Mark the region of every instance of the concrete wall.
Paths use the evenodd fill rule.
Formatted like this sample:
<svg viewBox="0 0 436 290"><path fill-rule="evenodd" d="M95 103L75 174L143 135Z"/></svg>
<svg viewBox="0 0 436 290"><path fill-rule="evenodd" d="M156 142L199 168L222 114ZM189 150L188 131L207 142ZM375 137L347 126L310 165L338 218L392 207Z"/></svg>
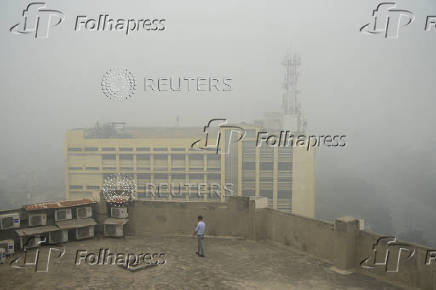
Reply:
<svg viewBox="0 0 436 290"><path fill-rule="evenodd" d="M303 147L295 147L293 155L293 166L292 173L293 171L292 190L292 212L298 215L315 218L315 190L314 186L315 182L314 178L315 170L315 152L312 148L310 151Z"/></svg>
<svg viewBox="0 0 436 290"><path fill-rule="evenodd" d="M206 230L206 235L229 236L238 236L250 239L254 239L255 228L254 230L255 215L254 202L242 197L232 197L229 202L223 203L218 202L214 203L210 202L173 202L151 201L135 201L129 208L129 219L128 230L130 234L145 235L160 234L158 235L192 234L197 223L197 216L202 215L207 225Z"/></svg>
<svg viewBox="0 0 436 290"><path fill-rule="evenodd" d="M355 257L356 255L355 269L360 272L378 279L385 280L412 288L427 289L436 289L436 263L434 260L430 265L426 265L426 255L429 248L411 243L398 241L406 247L413 247L416 251L413 257L407 260L407 253L403 254L399 263L399 267L398 272L390 273L385 271L384 266L378 266L373 269L364 269L359 264L373 253L372 247L381 236L380 235L363 231L359 231L357 239ZM390 266L393 266L396 261L395 251L389 253Z"/></svg>
<svg viewBox="0 0 436 290"><path fill-rule="evenodd" d="M313 255L325 260L332 260L334 253L332 250L334 247L334 224L305 217L282 212L268 208L256 210L256 222L255 226L256 232L256 239L261 240L272 240L306 252L311 255Z"/></svg>
<svg viewBox="0 0 436 290"><path fill-rule="evenodd" d="M129 209L129 233L140 235L159 235L192 234L198 215L204 216L207 226L206 235L229 236L237 236L249 239L274 241L305 252L309 255L319 258L332 264L336 269L348 272L358 272L402 286L423 289L436 289L436 261L429 265L425 265L425 260L428 249L419 245L407 244L417 249L414 257L407 261L401 261L399 271L395 273L387 273L384 266L377 266L372 269L365 269L360 266L361 262L373 254L373 246L381 236L359 230L359 221L351 217L338 218L334 223L326 222L293 214L289 214L268 208L256 209L254 202L245 197L231 197L229 202L223 203L197 202L193 203L181 202L135 201ZM390 254L391 261L395 262L396 257Z"/></svg>

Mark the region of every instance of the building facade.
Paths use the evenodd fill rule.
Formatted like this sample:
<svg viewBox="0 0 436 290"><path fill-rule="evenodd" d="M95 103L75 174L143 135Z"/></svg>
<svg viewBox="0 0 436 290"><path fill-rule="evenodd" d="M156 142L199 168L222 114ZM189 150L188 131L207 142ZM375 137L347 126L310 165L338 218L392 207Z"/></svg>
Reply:
<svg viewBox="0 0 436 290"><path fill-rule="evenodd" d="M224 201L227 196L264 196L268 198L271 207L310 217L314 217L314 152L298 147L288 147L256 146L257 133L263 128L257 125L237 124L245 129L246 135L240 140L235 142L230 128L217 128L207 132L208 144L207 148L193 148L192 144L203 137L204 132L201 128L179 127L174 128L144 127L127 127L121 123L112 123L92 128L67 130L65 141L65 150L66 198L72 200L86 198L99 199L100 193L106 185L106 180L118 176L126 176L137 185L136 198L141 199L201 201L206 200Z"/></svg>

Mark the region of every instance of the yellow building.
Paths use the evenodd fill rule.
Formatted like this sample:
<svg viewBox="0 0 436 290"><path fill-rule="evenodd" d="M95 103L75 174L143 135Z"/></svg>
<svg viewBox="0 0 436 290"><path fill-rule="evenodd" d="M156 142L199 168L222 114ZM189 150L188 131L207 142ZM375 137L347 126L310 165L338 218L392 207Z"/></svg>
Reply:
<svg viewBox="0 0 436 290"><path fill-rule="evenodd" d="M225 128L209 130L209 147L199 150L191 146L195 141L204 137L202 128L177 127L173 128L143 127L127 127L122 123L112 123L92 128L68 130L65 137L66 183L66 198L72 200L86 198L98 199L105 180L115 174L129 177L137 184L137 199L157 199L194 201L214 199L224 201L227 195L262 196L268 197L271 207L286 210L290 210L294 213L310 217L314 217L314 152L304 148L256 146L257 133L261 130L260 126L242 124L247 134L238 142L231 141L231 129ZM217 150L211 145L220 133L221 138Z"/></svg>

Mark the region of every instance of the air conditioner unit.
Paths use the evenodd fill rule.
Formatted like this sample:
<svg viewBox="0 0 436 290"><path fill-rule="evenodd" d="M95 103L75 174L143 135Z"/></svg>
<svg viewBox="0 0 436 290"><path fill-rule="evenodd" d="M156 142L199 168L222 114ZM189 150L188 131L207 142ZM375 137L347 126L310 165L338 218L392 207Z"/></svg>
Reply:
<svg viewBox="0 0 436 290"><path fill-rule="evenodd" d="M0 229L5 230L5 229L18 228L20 227L20 218L19 213L14 213L10 214L2 215L0 217Z"/></svg>
<svg viewBox="0 0 436 290"><path fill-rule="evenodd" d="M72 213L71 208L67 208L63 209L59 209L55 210L55 221L67 220L72 219Z"/></svg>
<svg viewBox="0 0 436 290"><path fill-rule="evenodd" d="M94 226L89 226L87 227L77 228L76 231L76 239L80 240L81 239L91 238L94 237Z"/></svg>
<svg viewBox="0 0 436 290"><path fill-rule="evenodd" d="M88 207L80 207L76 209L76 214L77 218L88 218L92 217L92 209L89 205Z"/></svg>
<svg viewBox="0 0 436 290"><path fill-rule="evenodd" d="M107 224L105 225L104 226L104 236L111 237L120 237L124 236L123 229L123 225L119 225Z"/></svg>
<svg viewBox="0 0 436 290"><path fill-rule="evenodd" d="M49 232L49 242L50 244L54 244L68 242L68 230L57 230L59 231L55 231Z"/></svg>
<svg viewBox="0 0 436 290"><path fill-rule="evenodd" d="M111 217L115 218L119 218L123 219L128 217L127 207L112 207L111 210Z"/></svg>
<svg viewBox="0 0 436 290"><path fill-rule="evenodd" d="M8 256L14 254L14 240L3 240L1 241L0 242L0 248L6 249L5 250L5 254Z"/></svg>
<svg viewBox="0 0 436 290"><path fill-rule="evenodd" d="M44 213L40 214L37 214L29 215L29 226L42 226L47 224L47 215Z"/></svg>
<svg viewBox="0 0 436 290"><path fill-rule="evenodd" d="M5 250L6 249L0 248L0 264L4 264L6 261L6 255Z"/></svg>
<svg viewBox="0 0 436 290"><path fill-rule="evenodd" d="M27 238L24 244L24 248L26 249L38 247L42 244L46 242L45 238L41 238L41 236L39 235L34 235L36 236L27 237Z"/></svg>

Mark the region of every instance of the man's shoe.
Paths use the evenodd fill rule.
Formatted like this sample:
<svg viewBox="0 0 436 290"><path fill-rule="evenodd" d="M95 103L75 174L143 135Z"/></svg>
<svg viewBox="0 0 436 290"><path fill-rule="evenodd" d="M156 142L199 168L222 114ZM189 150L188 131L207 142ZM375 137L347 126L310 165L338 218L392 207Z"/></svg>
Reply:
<svg viewBox="0 0 436 290"><path fill-rule="evenodd" d="M201 257L205 257L205 255L198 255Z"/></svg>
<svg viewBox="0 0 436 290"><path fill-rule="evenodd" d="M198 252L196 252L194 253L198 256L200 256Z"/></svg>

